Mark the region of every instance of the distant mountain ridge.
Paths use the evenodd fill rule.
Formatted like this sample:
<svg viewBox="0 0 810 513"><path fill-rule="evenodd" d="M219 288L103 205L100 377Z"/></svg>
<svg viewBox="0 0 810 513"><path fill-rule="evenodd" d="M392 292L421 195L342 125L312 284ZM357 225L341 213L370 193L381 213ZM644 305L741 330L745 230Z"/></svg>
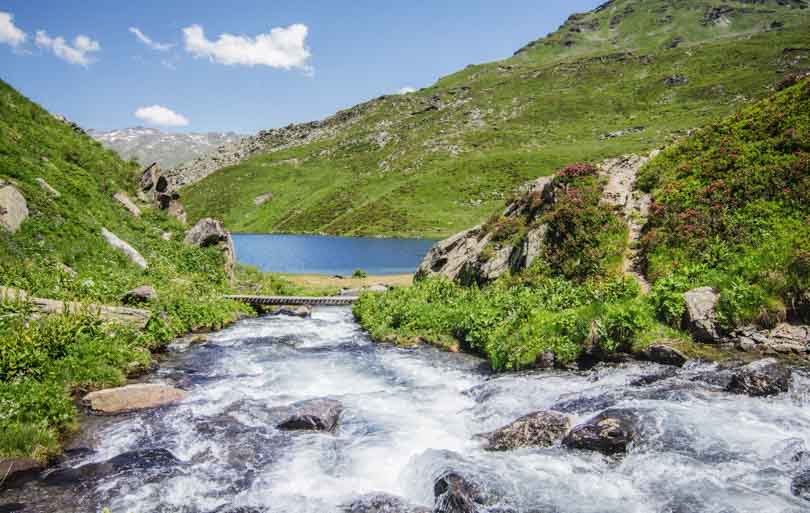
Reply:
<svg viewBox="0 0 810 513"><path fill-rule="evenodd" d="M123 159L128 160L134 159L144 166L156 162L163 168L170 168L212 152L222 145L229 145L237 143L245 136L232 132L184 133L172 133L163 131L159 129L140 126L109 131L89 130L88 134L100 142L106 147L116 151Z"/></svg>

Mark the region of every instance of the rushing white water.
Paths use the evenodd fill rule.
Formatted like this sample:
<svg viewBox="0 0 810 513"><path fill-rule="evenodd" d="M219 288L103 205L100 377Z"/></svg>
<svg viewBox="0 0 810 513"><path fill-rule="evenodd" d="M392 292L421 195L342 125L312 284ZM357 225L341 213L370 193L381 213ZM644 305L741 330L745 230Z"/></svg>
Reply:
<svg viewBox="0 0 810 513"><path fill-rule="evenodd" d="M432 506L434 478L449 468L487 485L497 498L490 511L581 513L797 512L810 510L810 505L789 493L790 478L809 460L802 454L810 445L810 410L805 403L808 379L795 372L792 392L782 397L763 399L731 395L704 381L716 369L708 364L696 364L652 384L640 386L631 383L640 376L663 372L662 366L634 364L579 373L558 372L489 376L478 359L425 348L408 350L373 344L358 328L347 309L317 309L312 319L266 318L247 320L211 337L206 345L182 348L153 379L181 385L191 393L185 402L169 408L113 420L97 434L98 445L92 454L68 462L73 467L106 460L131 450L166 449L184 463L170 470L150 468L110 474L75 492L85 508L110 507L114 512L189 511L251 511L332 513L360 495L378 491L396 495L418 505ZM629 454L619 459L557 447L494 453L483 451L476 434L498 428L529 412L557 408L582 421L610 406L631 407L648 413L653 421ZM322 396L337 399L345 406L335 434L283 432L273 427L271 408Z"/></svg>

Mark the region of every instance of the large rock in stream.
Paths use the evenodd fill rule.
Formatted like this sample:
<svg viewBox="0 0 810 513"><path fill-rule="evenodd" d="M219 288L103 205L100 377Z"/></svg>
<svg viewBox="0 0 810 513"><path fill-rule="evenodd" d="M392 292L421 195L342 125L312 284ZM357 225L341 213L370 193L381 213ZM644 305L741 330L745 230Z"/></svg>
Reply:
<svg viewBox="0 0 810 513"><path fill-rule="evenodd" d="M342 506L343 513L430 513L431 509L412 505L408 503L399 497L381 493L375 493L359 497L348 504Z"/></svg>
<svg viewBox="0 0 810 513"><path fill-rule="evenodd" d="M766 358L749 364L734 370L730 382L726 388L729 392L761 397L780 394L788 391L791 379L791 370L773 358Z"/></svg>
<svg viewBox="0 0 810 513"><path fill-rule="evenodd" d="M540 411L522 417L508 425L490 433L479 435L487 441L485 449L491 451L505 451L528 447L548 447L561 440L571 427L571 419L563 414L551 411Z"/></svg>
<svg viewBox="0 0 810 513"><path fill-rule="evenodd" d="M563 445L575 449L596 451L609 456L625 453L630 445L640 437L640 420L636 411L629 409L615 408L606 410L582 424L575 427L569 432L563 440Z"/></svg>
<svg viewBox="0 0 810 513"><path fill-rule="evenodd" d="M342 404L338 401L330 399L314 399L296 403L290 406L290 413L282 421L277 424L277 428L284 430L301 430L312 431L333 432L337 426L340 415L343 410Z"/></svg>
<svg viewBox="0 0 810 513"><path fill-rule="evenodd" d="M122 387L103 390L90 393L85 396L82 401L92 412L105 415L112 415L147 409L156 408L177 402L187 397L187 392L163 384L135 384Z"/></svg>

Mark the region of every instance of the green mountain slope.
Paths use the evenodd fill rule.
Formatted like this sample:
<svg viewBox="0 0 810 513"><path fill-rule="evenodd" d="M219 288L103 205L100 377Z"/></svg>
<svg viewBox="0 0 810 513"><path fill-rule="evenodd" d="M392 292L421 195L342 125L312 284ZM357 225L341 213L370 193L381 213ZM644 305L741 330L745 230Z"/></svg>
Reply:
<svg viewBox="0 0 810 513"><path fill-rule="evenodd" d="M156 289L158 298L141 307L151 310L151 319L144 330L106 323L84 313L38 317L27 301L19 301L16 293L0 295L0 462L9 457L34 457L43 461L58 453L60 440L74 427L76 411L71 395L124 383L128 374L141 372L151 364L150 351L158 349L176 335L198 328L215 328L235 319L245 308L220 297L229 285L221 250L192 248L182 243L184 227L163 213L148 209L137 219L112 198L120 190L134 196L138 166L125 162L75 127L54 117L0 80L0 188L8 193L10 183L25 199L29 216L13 234L0 225L0 286L22 289L37 297L109 304L120 303L125 292L137 286L150 285ZM101 228L106 228L141 252L149 267L143 270L105 242ZM12 204L5 196L0 205L6 215ZM161 239L165 231L174 234L171 242ZM43 179L52 190L42 185Z"/></svg>
<svg viewBox="0 0 810 513"><path fill-rule="evenodd" d="M184 189L184 201L192 219L211 215L223 218L229 228L238 231L314 232L442 237L481 222L508 199L518 185L575 161L590 161L663 146L691 129L732 112L751 99L761 97L786 74L810 68L810 12L805 1L614 0L590 13L572 16L558 31L529 45L504 61L472 66L438 81L435 85L408 95L381 97L338 114L316 138L302 125L299 139L267 140L251 158L223 169ZM273 200L257 205L256 198L271 191Z"/></svg>

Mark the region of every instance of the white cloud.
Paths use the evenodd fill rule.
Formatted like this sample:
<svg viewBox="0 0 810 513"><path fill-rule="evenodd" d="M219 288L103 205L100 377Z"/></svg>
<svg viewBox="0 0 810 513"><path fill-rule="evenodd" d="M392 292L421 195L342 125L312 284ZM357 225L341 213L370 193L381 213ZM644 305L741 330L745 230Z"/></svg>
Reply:
<svg viewBox="0 0 810 513"><path fill-rule="evenodd" d="M13 15L7 12L0 11L0 43L5 43L15 48L24 43L27 37L26 33L14 25L13 20Z"/></svg>
<svg viewBox="0 0 810 513"><path fill-rule="evenodd" d="M184 116L175 112L168 108L158 105L154 105L147 107L142 107L136 110L134 114L138 118L151 124L161 126L188 126L189 120Z"/></svg>
<svg viewBox="0 0 810 513"><path fill-rule="evenodd" d="M403 95L413 93L417 91L418 90L414 87L410 86L406 86L401 88L397 91L397 94Z"/></svg>
<svg viewBox="0 0 810 513"><path fill-rule="evenodd" d="M195 25L184 28L185 49L196 57L207 57L212 61L227 65L239 65L250 66L263 65L287 70L297 68L311 74L312 69L308 62L311 54L306 45L308 27L302 24L294 24L287 27L278 27L271 29L269 34L258 34L255 38L226 34L221 34L217 40L213 41L206 38L203 27Z"/></svg>
<svg viewBox="0 0 810 513"><path fill-rule="evenodd" d="M83 66L87 66L95 61L87 54L100 51L101 47L98 42L84 35L79 35L75 38L72 46L61 37L51 38L45 31L41 30L36 33L35 43L38 47L51 50L56 56L70 63Z"/></svg>
<svg viewBox="0 0 810 513"><path fill-rule="evenodd" d="M154 50L159 51L167 51L175 45L169 44L165 44L159 43L153 40L142 32L139 28L135 27L130 27L129 31L135 35L138 40L147 46Z"/></svg>

